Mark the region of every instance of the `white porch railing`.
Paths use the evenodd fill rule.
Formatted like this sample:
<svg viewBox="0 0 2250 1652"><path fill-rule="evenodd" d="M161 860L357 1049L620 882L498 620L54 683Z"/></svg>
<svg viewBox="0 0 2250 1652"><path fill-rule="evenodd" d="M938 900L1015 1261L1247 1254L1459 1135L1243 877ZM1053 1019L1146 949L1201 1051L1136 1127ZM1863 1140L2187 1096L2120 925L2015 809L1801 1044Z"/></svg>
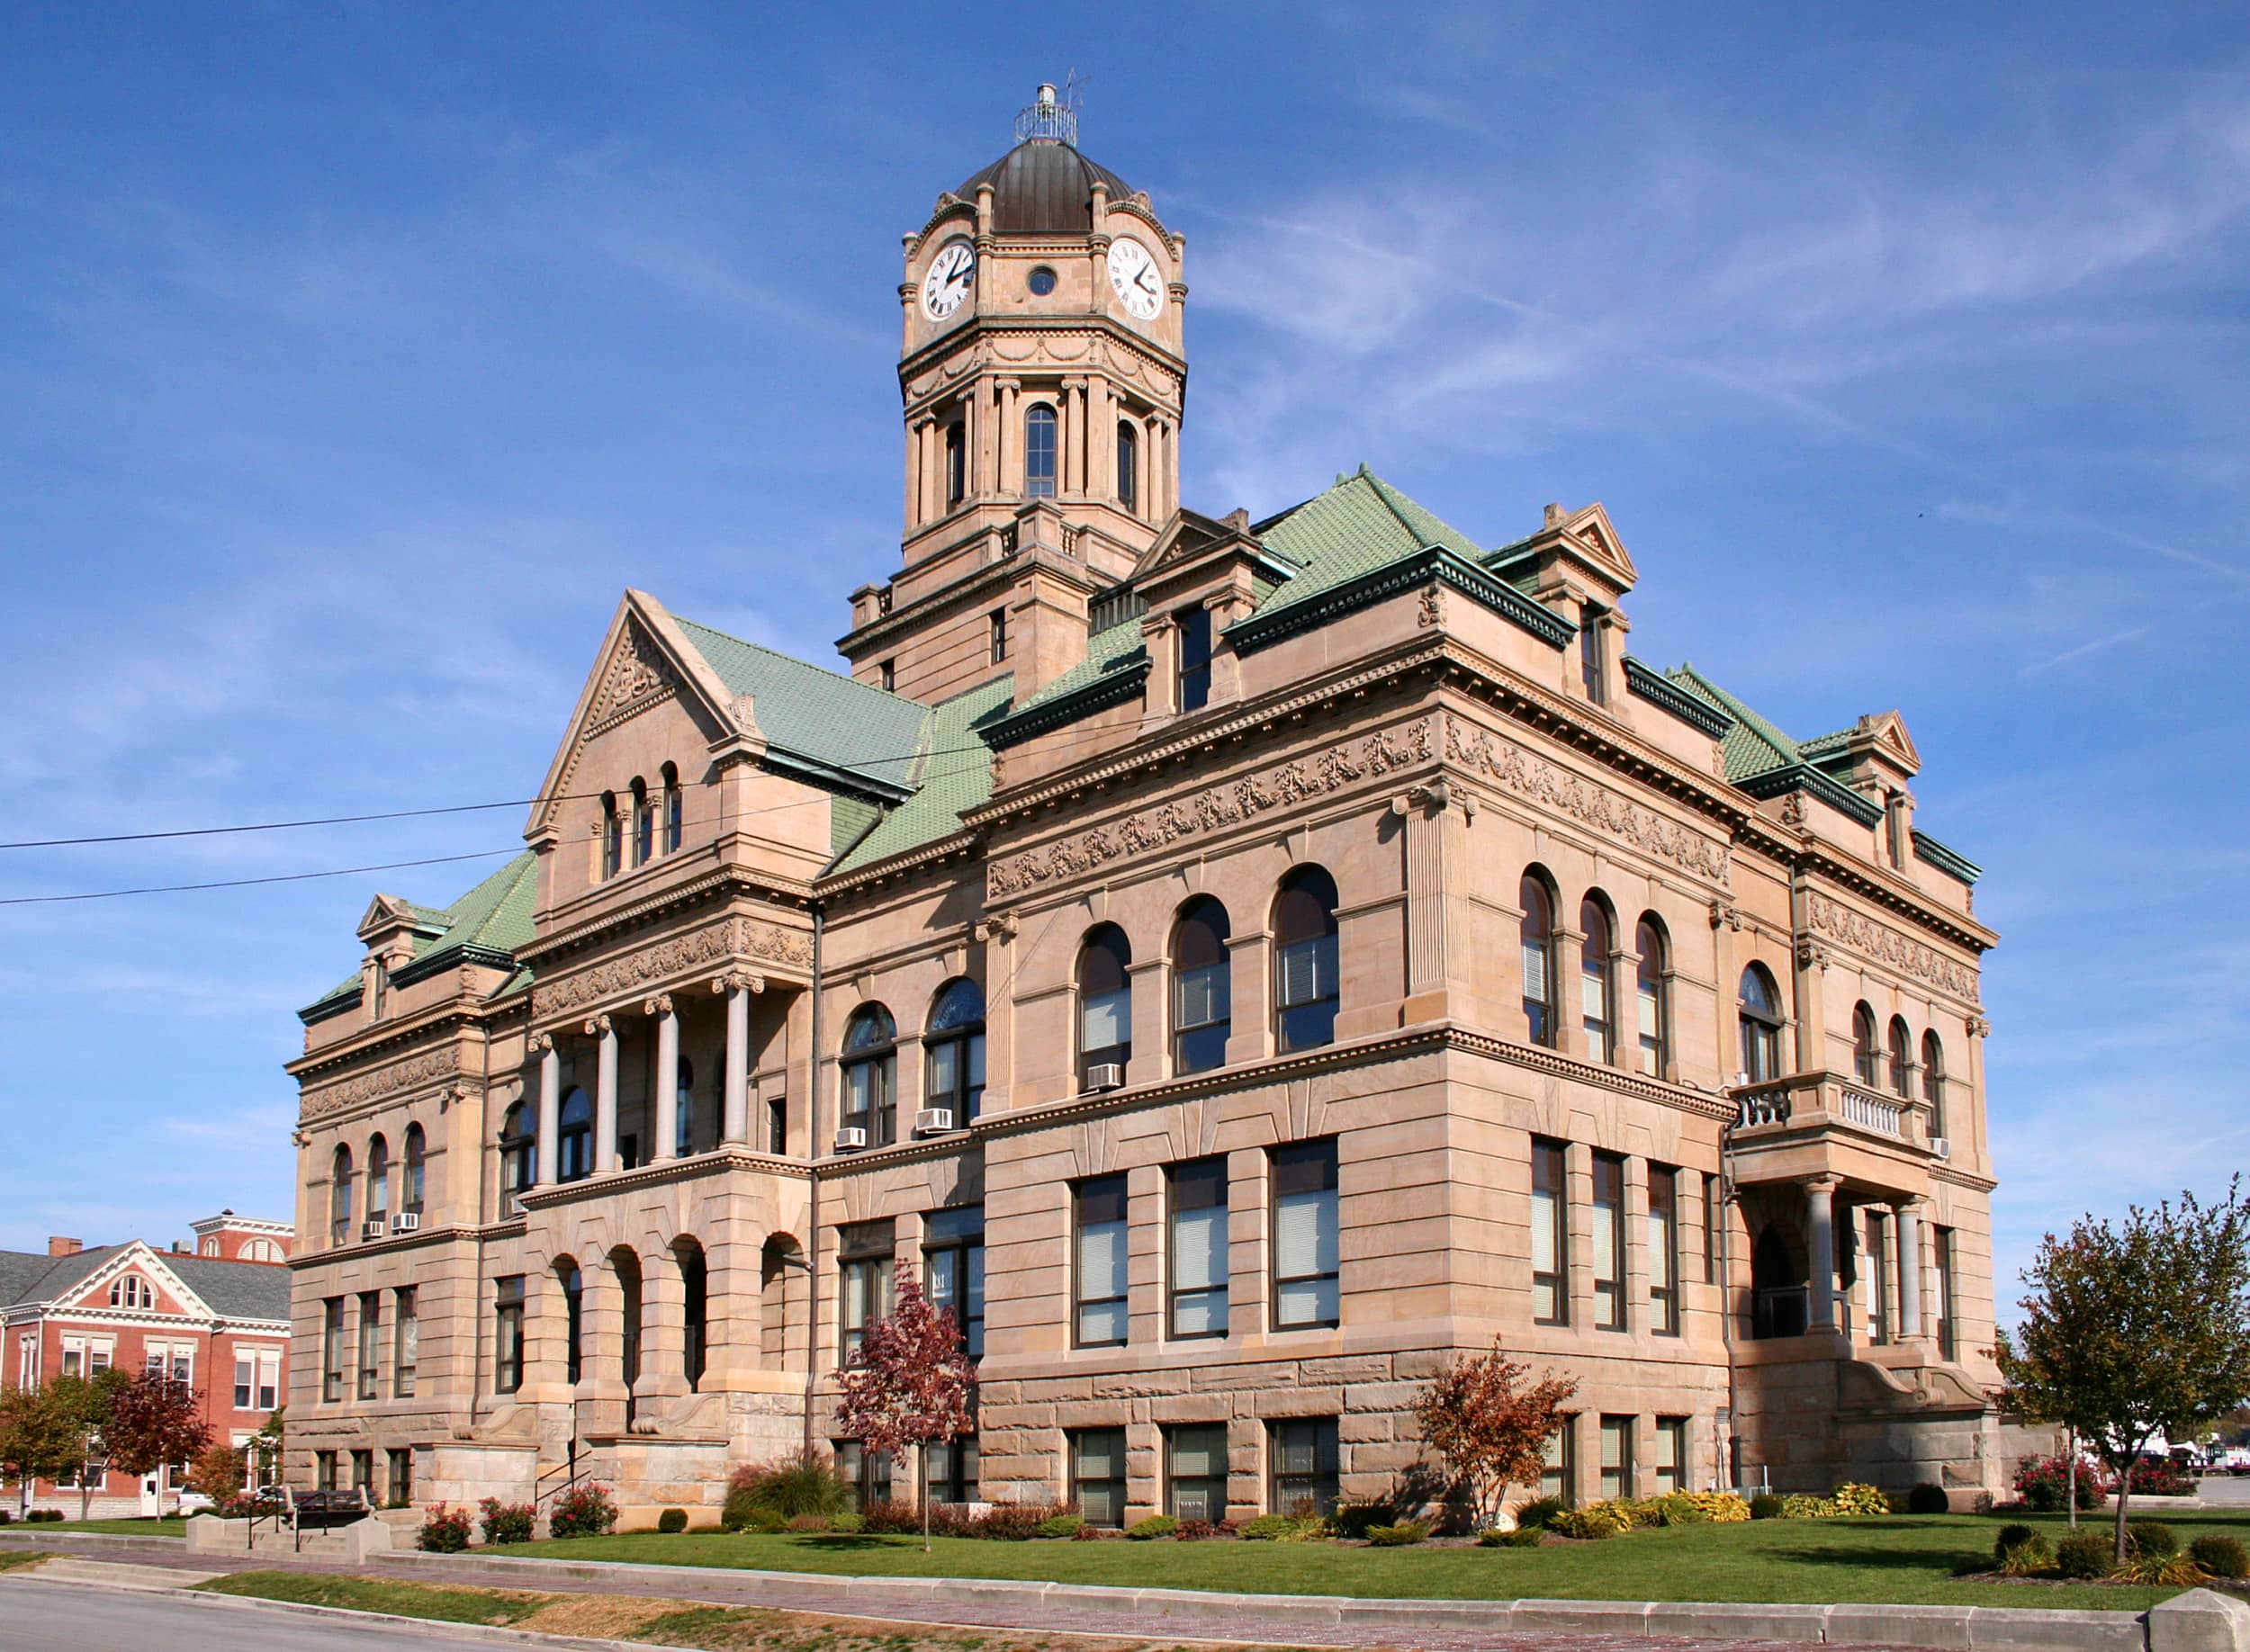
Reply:
<svg viewBox="0 0 2250 1652"><path fill-rule="evenodd" d="M1845 1123L1878 1134L1903 1138L1905 1133L1903 1123L1905 1104L1858 1090L1845 1088L1840 1092L1837 1114Z"/></svg>

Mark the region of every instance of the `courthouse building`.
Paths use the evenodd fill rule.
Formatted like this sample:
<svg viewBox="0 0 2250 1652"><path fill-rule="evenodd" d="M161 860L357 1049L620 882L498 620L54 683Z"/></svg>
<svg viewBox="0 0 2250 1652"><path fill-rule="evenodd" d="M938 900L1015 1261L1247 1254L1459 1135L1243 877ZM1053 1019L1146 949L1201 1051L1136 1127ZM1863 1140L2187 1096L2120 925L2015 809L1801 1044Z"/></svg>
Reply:
<svg viewBox="0 0 2250 1652"><path fill-rule="evenodd" d="M588 1472L616 1486L631 1523L670 1504L711 1511L732 1464L833 1445L868 1495L1076 1503L1095 1519L1251 1513L1383 1493L1413 1471L1415 1387L1453 1354L1492 1345L1580 1382L1548 1484L1577 1499L1710 1484L1942 1483L1962 1504L2001 1486L1991 1266L1977 868L1916 821L1917 748L1895 712L1793 739L1697 669L1652 666L1627 647L1637 564L1601 505L1527 510L1522 538L1480 545L1364 467L1264 521L1183 506L1184 247L1148 197L1076 148L1074 118L1043 89L1006 155L945 192L904 242L899 370L904 430L903 561L851 595L842 675L742 641L626 590L543 780L522 854L447 906L381 896L360 920L361 966L304 1011L290 1440L299 1477L330 1477L364 1452L389 1489L419 1497L531 1496ZM979 1368L977 1433L920 1463L871 1461L832 1438L833 1372L908 1274L959 1313Z"/></svg>

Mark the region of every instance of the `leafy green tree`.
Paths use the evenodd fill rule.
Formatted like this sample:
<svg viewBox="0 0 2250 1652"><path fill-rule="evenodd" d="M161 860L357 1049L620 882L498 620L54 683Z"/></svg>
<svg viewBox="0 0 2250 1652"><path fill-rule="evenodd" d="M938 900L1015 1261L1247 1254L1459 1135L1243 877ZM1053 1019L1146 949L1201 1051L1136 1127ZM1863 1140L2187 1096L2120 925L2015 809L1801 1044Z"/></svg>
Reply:
<svg viewBox="0 0 2250 1652"><path fill-rule="evenodd" d="M58 1394L60 1380L40 1388L0 1387L0 1466L19 1483L19 1507L28 1511L36 1480L62 1478L79 1467L86 1456L86 1429L80 1408L68 1390Z"/></svg>
<svg viewBox="0 0 2250 1652"><path fill-rule="evenodd" d="M2113 1552L2124 1562L2131 1468L2143 1449L2158 1434L2183 1439L2250 1396L2250 1210L2236 1176L2220 1202L2208 1206L2183 1191L2177 1209L2167 1200L2151 1210L2133 1206L2120 1226L2081 1217L2066 1239L2047 1235L2024 1278L2032 1293L2021 1300L2022 1322L2014 1336L2002 1331L1994 1352L2006 1383L2002 1400L2030 1418L2067 1425L2099 1452L2119 1480Z"/></svg>

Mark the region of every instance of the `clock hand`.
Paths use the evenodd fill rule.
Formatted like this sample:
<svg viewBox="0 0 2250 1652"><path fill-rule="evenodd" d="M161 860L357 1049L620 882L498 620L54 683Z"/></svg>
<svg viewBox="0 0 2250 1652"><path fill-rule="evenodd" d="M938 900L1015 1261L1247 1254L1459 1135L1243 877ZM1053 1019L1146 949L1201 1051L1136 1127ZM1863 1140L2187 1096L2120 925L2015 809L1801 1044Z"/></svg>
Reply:
<svg viewBox="0 0 2250 1652"><path fill-rule="evenodd" d="M1135 284L1143 290L1153 294L1156 291L1149 280L1150 271L1145 267L1136 276Z"/></svg>

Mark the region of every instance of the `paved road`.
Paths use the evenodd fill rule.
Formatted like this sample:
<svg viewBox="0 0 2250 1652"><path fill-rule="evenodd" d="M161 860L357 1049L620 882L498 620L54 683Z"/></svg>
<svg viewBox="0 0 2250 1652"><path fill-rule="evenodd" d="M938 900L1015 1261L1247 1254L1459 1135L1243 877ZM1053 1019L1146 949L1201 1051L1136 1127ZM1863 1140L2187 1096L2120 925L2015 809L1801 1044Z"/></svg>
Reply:
<svg viewBox="0 0 2250 1652"><path fill-rule="evenodd" d="M413 1652L493 1652L493 1642L436 1631L365 1628L330 1619L228 1607L188 1607L162 1594L133 1595L23 1579L0 1584L0 1648L6 1652L306 1652L309 1648L323 1652L374 1652L380 1648L411 1648Z"/></svg>

